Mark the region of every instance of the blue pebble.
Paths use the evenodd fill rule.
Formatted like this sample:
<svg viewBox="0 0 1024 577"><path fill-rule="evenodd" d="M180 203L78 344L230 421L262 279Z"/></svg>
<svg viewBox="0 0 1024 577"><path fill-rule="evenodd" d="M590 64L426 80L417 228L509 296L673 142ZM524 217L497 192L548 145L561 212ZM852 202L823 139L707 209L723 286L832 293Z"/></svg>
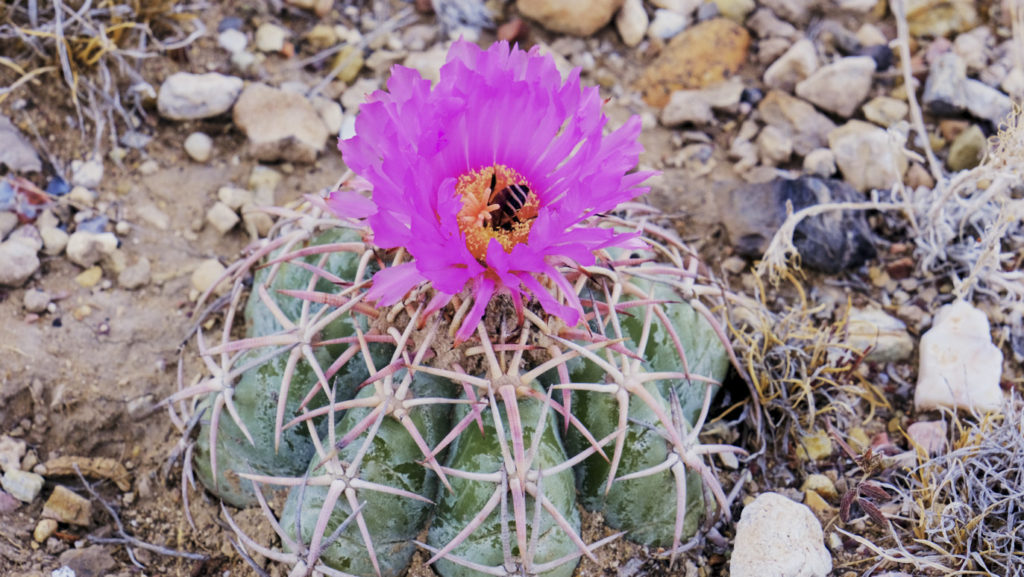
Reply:
<svg viewBox="0 0 1024 577"><path fill-rule="evenodd" d="M62 177L57 176L50 180L45 189L48 194L54 196L62 196L70 192L71 188L70 186Z"/></svg>
<svg viewBox="0 0 1024 577"><path fill-rule="evenodd" d="M76 230L99 234L105 232L109 220L107 216L103 215L99 215L82 221L77 224Z"/></svg>

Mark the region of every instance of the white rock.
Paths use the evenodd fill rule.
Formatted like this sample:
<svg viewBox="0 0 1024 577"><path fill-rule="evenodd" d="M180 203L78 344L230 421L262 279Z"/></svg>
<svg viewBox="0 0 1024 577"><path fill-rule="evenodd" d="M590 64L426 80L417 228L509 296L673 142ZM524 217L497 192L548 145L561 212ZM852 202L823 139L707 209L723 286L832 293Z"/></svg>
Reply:
<svg viewBox="0 0 1024 577"><path fill-rule="evenodd" d="M77 231L71 234L66 247L67 257L74 263L84 268L89 268L101 260L104 256L112 253L118 246L118 241L116 236L113 232L95 233L84 231Z"/></svg>
<svg viewBox="0 0 1024 577"><path fill-rule="evenodd" d="M974 75L987 67L988 61L988 49L987 45L991 40L991 33L987 27L983 26L966 33L959 34L954 41L953 46L954 51L962 58L967 67L968 73Z"/></svg>
<svg viewBox="0 0 1024 577"><path fill-rule="evenodd" d="M244 51L248 44L248 40L244 32L233 28L228 28L218 34L218 44L224 49L232 54Z"/></svg>
<svg viewBox="0 0 1024 577"><path fill-rule="evenodd" d="M21 460L26 453L27 447L25 441L11 437L6 434L0 437L0 471L16 470L20 470ZM26 295L30 293L43 291L29 290ZM39 311L29 311L33 313Z"/></svg>
<svg viewBox="0 0 1024 577"><path fill-rule="evenodd" d="M38 269L40 265L36 250L28 244L15 239L0 243L0 286L8 286L17 287L23 285Z"/></svg>
<svg viewBox="0 0 1024 577"><path fill-rule="evenodd" d="M966 109L975 117L987 120L997 127L1012 112L1013 102L1008 96L997 89L993 88L978 80L969 79L963 84L966 97Z"/></svg>
<svg viewBox="0 0 1024 577"><path fill-rule="evenodd" d="M41 313L45 311L51 300L51 296L45 291L37 289L30 289L25 292L23 299L23 306L27 312L34 313ZM3 466L2 458L2 454L0 454L0 466Z"/></svg>
<svg viewBox="0 0 1024 577"><path fill-rule="evenodd" d="M92 207L95 205L96 197L96 193L83 186L74 186L69 193L67 197L70 202L78 208L85 207Z"/></svg>
<svg viewBox="0 0 1024 577"><path fill-rule="evenodd" d="M417 70L423 78L430 80L434 84L438 83L440 76L440 70L447 58L447 51L443 46L439 46L425 52L414 52L409 54L403 62L404 66Z"/></svg>
<svg viewBox="0 0 1024 577"><path fill-rule="evenodd" d="M811 7L819 1L817 0L762 0L760 3L769 8L778 16L794 24L803 24L809 20Z"/></svg>
<svg viewBox="0 0 1024 577"><path fill-rule="evenodd" d="M905 324L900 320L876 308L858 309L854 308L850 311L847 323L847 343L852 349L862 352L870 348L865 360L876 362L894 362L909 359L913 351L914 341L908 332Z"/></svg>
<svg viewBox="0 0 1024 577"><path fill-rule="evenodd" d="M104 174L104 167L101 159L97 158L93 158L87 161L76 160L71 163L71 176L70 183L74 186L79 186L91 189L97 188L101 182Z"/></svg>
<svg viewBox="0 0 1024 577"><path fill-rule="evenodd" d="M1001 410L1006 399L1000 386L1003 356L1000 350L992 343L989 322L985 314L963 300L941 308L935 316L933 326L921 337L918 379L915 395L915 407L918 411L945 408L984 412Z"/></svg>
<svg viewBox="0 0 1024 577"><path fill-rule="evenodd" d="M909 165L904 153L893 144L886 130L869 123L857 120L852 120L828 134L829 147L834 153L837 165L846 180L856 189L863 192L873 189L889 190L894 183L901 178Z"/></svg>
<svg viewBox="0 0 1024 577"><path fill-rule="evenodd" d="M780 129L774 126L766 126L760 132L756 141L762 163L767 166L774 166L788 161L792 153L793 147L792 140Z"/></svg>
<svg viewBox="0 0 1024 577"><path fill-rule="evenodd" d="M251 191L241 188L225 186L218 189L218 197L220 201L231 209L237 211L243 206L254 202L254 196Z"/></svg>
<svg viewBox="0 0 1024 577"><path fill-rule="evenodd" d="M616 27L625 45L635 47L643 40L649 23L649 19L643 4L642 0L626 0L616 16L615 21Z"/></svg>
<svg viewBox="0 0 1024 577"><path fill-rule="evenodd" d="M259 26L255 34L254 45L256 49L262 52L280 52L284 47L285 42L290 34L288 30L270 22L265 22Z"/></svg>
<svg viewBox="0 0 1024 577"><path fill-rule="evenodd" d="M730 563L730 577L824 577L832 571L832 558L824 544L824 537L821 525L807 506L793 501L779 494L768 492L760 495L751 503L745 507L736 528L735 546Z"/></svg>
<svg viewBox="0 0 1024 577"><path fill-rule="evenodd" d="M656 38L662 40L667 40L672 38L684 30L689 24L689 18L681 13L665 9L660 9L655 11L654 17L647 30L647 35L651 38Z"/></svg>
<svg viewBox="0 0 1024 577"><path fill-rule="evenodd" d="M196 291L203 293L212 287L217 280L225 273L226 269L217 259L209 259L202 262L193 272L191 276L191 284ZM222 294L230 288L230 283L225 280L218 285L215 293Z"/></svg>
<svg viewBox="0 0 1024 577"><path fill-rule="evenodd" d="M828 135L837 127L828 117L818 111L810 104L783 91L771 89L757 106L763 123L781 128L793 140L795 153L805 155L815 149L823 147L828 141Z"/></svg>
<svg viewBox="0 0 1024 577"><path fill-rule="evenodd" d="M17 499L27 503L32 503L41 491L44 483L44 478L37 474L16 469L9 469L0 480L0 484L4 490Z"/></svg>
<svg viewBox="0 0 1024 577"><path fill-rule="evenodd" d="M201 163L206 163L210 158L212 154L213 144L212 138L201 132L193 132L184 140L184 148L189 157L195 161Z"/></svg>
<svg viewBox="0 0 1024 577"><path fill-rule="evenodd" d="M871 88L876 65L872 57L859 56L840 59L819 69L807 78L796 85L796 94L823 109L845 117L851 116L868 95Z"/></svg>
<svg viewBox="0 0 1024 577"><path fill-rule="evenodd" d="M650 0L650 3L657 8L669 10L684 15L692 15L698 8L702 4L704 0Z"/></svg>
<svg viewBox="0 0 1024 577"><path fill-rule="evenodd" d="M66 231L55 227L40 228L40 233L43 243L43 253L49 256L55 256L61 254L66 247L70 236Z"/></svg>
<svg viewBox="0 0 1024 577"><path fill-rule="evenodd" d="M228 206L225 203L218 201L208 211L206 215L206 220L222 235L227 234L240 220L239 216Z"/></svg>
<svg viewBox="0 0 1024 577"><path fill-rule="evenodd" d="M808 174L824 177L831 177L836 171L836 167L835 156L830 149L824 148L812 150L804 157L803 164L803 171Z"/></svg>
<svg viewBox="0 0 1024 577"><path fill-rule="evenodd" d="M816 50L813 42L805 38L795 43L779 58L766 69L763 79L767 86L781 90L792 91L796 85L818 70L819 62Z"/></svg>
<svg viewBox="0 0 1024 577"><path fill-rule="evenodd" d="M16 241L21 242L27 245L37 252L43 249L44 243L38 229L33 224L26 224L19 227L12 232L8 238L8 241Z"/></svg>
<svg viewBox="0 0 1024 577"><path fill-rule="evenodd" d="M1000 88L1004 91L1011 97L1019 100L1024 99L1024 71L1020 68L1014 67L1004 78L1000 84Z"/></svg>
<svg viewBox="0 0 1024 577"><path fill-rule="evenodd" d="M355 125L356 119L355 115L350 114L345 116L339 134L339 140L346 140L356 135Z"/></svg>
<svg viewBox="0 0 1024 577"><path fill-rule="evenodd" d="M247 232L253 239L266 237L270 232L274 223L273 219L269 214L252 204L247 204L241 208L243 222Z"/></svg>
<svg viewBox="0 0 1024 577"><path fill-rule="evenodd" d="M329 134L333 135L338 133L344 118L343 110L338 102L320 97L312 98L312 104L317 111Z"/></svg>
<svg viewBox="0 0 1024 577"><path fill-rule="evenodd" d="M213 117L228 111L241 93L244 82L239 78L215 73L195 74L180 72L169 76L161 85L157 101L159 115L174 120L187 120Z"/></svg>

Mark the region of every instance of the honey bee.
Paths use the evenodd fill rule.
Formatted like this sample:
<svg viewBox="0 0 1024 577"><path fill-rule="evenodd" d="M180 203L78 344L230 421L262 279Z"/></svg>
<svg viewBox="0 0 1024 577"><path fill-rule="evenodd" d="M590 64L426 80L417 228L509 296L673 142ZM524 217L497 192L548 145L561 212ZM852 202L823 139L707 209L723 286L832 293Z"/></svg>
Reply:
<svg viewBox="0 0 1024 577"><path fill-rule="evenodd" d="M496 190L496 175L492 174L490 189L491 193L487 205L498 205L498 210L492 219L492 226L510 231L516 223L521 221L517 212L526 205L531 191L525 184L512 184L500 190Z"/></svg>

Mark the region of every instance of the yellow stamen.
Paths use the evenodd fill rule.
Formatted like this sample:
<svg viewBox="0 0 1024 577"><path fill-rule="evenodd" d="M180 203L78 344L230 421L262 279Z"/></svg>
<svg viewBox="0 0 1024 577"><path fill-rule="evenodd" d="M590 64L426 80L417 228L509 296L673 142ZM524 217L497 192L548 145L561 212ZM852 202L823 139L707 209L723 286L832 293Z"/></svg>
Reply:
<svg viewBox="0 0 1024 577"><path fill-rule="evenodd" d="M527 241L532 224L538 213L539 203L536 195L531 191L524 206L516 212L516 219L510 227L494 227L495 219L500 216L501 206L492 200L497 193L512 185L520 184L529 187L526 179L513 170L503 165L493 165L460 176L455 190L462 198L463 206L458 215L458 225L466 240L467 247L475 258L482 263L485 259L487 248L492 238L497 240L506 252L511 252L514 246Z"/></svg>

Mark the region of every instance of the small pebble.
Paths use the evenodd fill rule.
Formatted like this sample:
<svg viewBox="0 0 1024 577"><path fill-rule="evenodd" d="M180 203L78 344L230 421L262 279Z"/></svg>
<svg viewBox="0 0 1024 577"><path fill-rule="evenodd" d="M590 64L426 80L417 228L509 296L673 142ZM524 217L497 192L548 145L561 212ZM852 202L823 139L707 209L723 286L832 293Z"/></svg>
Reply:
<svg viewBox="0 0 1024 577"><path fill-rule="evenodd" d="M127 267L118 274L117 281L119 286L128 290L135 290L141 288L149 283L151 279L151 266L150 262L147 258L143 257L135 264Z"/></svg>
<svg viewBox="0 0 1024 577"><path fill-rule="evenodd" d="M98 284L102 277L102 269L98 266L92 266L75 277L75 282L80 286L84 288L91 288Z"/></svg>
<svg viewBox="0 0 1024 577"><path fill-rule="evenodd" d="M230 28L223 31L218 34L218 44L224 49L232 54L242 52L247 47L248 40L244 32L234 28Z"/></svg>
<svg viewBox="0 0 1024 577"><path fill-rule="evenodd" d="M22 457L25 455L27 448L25 441L11 437L6 434L0 437L0 471L15 470L19 470Z"/></svg>
<svg viewBox="0 0 1024 577"><path fill-rule="evenodd" d="M72 162L71 169L71 184L75 186L80 186L91 189L98 187L102 180L104 173L104 167L101 159L94 158L87 161L76 160Z"/></svg>
<svg viewBox="0 0 1024 577"><path fill-rule="evenodd" d="M194 289L201 293L207 291L224 273L227 269L216 259L207 259L201 263L193 272L191 276L191 282ZM226 292L229 287L229 282L222 282L217 288L218 293Z"/></svg>
<svg viewBox="0 0 1024 577"><path fill-rule="evenodd" d="M184 148L189 157L195 161L201 163L205 163L212 157L213 142L211 137L201 132L193 132L185 139Z"/></svg>
<svg viewBox="0 0 1024 577"><path fill-rule="evenodd" d="M222 235L227 234L240 220L238 215L229 206L219 201L207 211L206 220Z"/></svg>
<svg viewBox="0 0 1024 577"><path fill-rule="evenodd" d="M37 289L30 289L25 292L23 300L23 305L26 311L32 313L41 313L47 310L47 306L51 300L51 296L45 291Z"/></svg>
<svg viewBox="0 0 1024 577"><path fill-rule="evenodd" d="M70 192L68 198L73 205L90 208L94 206L97 195L87 188L82 186L74 186Z"/></svg>
<svg viewBox="0 0 1024 577"><path fill-rule="evenodd" d="M96 234L100 234L106 232L106 228L109 221L108 217L104 215L97 215L77 223L76 231L82 231Z"/></svg>
<svg viewBox="0 0 1024 577"><path fill-rule="evenodd" d="M55 519L42 519L37 524L33 532L33 539L38 543L43 543L57 531L58 523Z"/></svg>
<svg viewBox="0 0 1024 577"><path fill-rule="evenodd" d="M58 176L50 180L47 185L45 191L46 189L47 194L54 196L62 196L68 194L71 189L70 185L62 178Z"/></svg>
<svg viewBox="0 0 1024 577"><path fill-rule="evenodd" d="M281 52L284 48L289 32L285 29L275 24L267 22L261 25L256 31L254 45L257 50L268 53L277 52Z"/></svg>
<svg viewBox="0 0 1024 577"><path fill-rule="evenodd" d="M92 308L88 305L83 305L78 307L72 311L72 315L77 321L81 321L88 317L93 313Z"/></svg>

